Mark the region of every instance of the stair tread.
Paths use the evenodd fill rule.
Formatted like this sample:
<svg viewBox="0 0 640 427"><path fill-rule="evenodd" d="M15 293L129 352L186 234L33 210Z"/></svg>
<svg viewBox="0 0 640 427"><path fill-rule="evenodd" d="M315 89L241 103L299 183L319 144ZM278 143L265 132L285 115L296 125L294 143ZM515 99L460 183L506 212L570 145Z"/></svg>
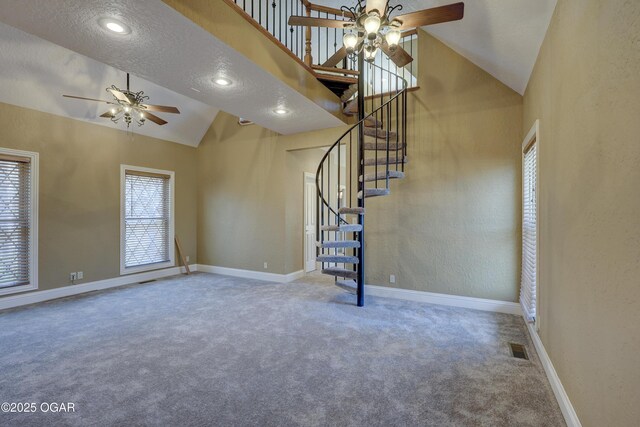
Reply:
<svg viewBox="0 0 640 427"><path fill-rule="evenodd" d="M360 248L360 242L355 240L338 240L334 241L328 240L329 241L316 242L316 246L322 248Z"/></svg>
<svg viewBox="0 0 640 427"><path fill-rule="evenodd" d="M330 74L316 73L316 78L321 81L326 81L343 83L350 84L356 84L357 82L357 78Z"/></svg>
<svg viewBox="0 0 640 427"><path fill-rule="evenodd" d="M323 231L330 231L351 232L358 232L362 230L362 225L358 224L343 224L341 225L325 225L321 227L322 232Z"/></svg>
<svg viewBox="0 0 640 427"><path fill-rule="evenodd" d="M376 173L369 173L364 175L365 182L370 182L383 179L387 179L386 178L387 171L380 171ZM389 178L392 179L401 179L405 177L404 172L392 170L388 170ZM362 175L359 176L359 181L362 182Z"/></svg>
<svg viewBox="0 0 640 427"><path fill-rule="evenodd" d="M364 165L367 166L382 165L386 165L387 163L387 159L385 155L384 157L370 158L364 159ZM407 163L407 158L401 159L403 158L397 158L394 156L390 156L388 160L388 164L404 163L402 162Z"/></svg>
<svg viewBox="0 0 640 427"><path fill-rule="evenodd" d="M381 128L382 126L382 122L381 122L374 117L367 117L364 122L364 124L366 127L377 128Z"/></svg>
<svg viewBox="0 0 640 427"><path fill-rule="evenodd" d="M320 271L324 274L341 277L344 277L354 279L358 278L357 277L357 271L342 268L334 267L328 267L330 268L325 268Z"/></svg>
<svg viewBox="0 0 640 427"><path fill-rule="evenodd" d="M385 188L380 188L378 189L375 188L371 189L365 189L365 198L372 197L385 196L390 194L390 190ZM362 191L359 191L357 196L359 200L360 199L362 198Z"/></svg>
<svg viewBox="0 0 640 427"><path fill-rule="evenodd" d="M347 102L357 93L358 89L358 85L356 84L351 84L344 92L341 96L341 101L343 102Z"/></svg>
<svg viewBox="0 0 640 427"><path fill-rule="evenodd" d="M316 257L316 262L329 263L341 263L358 264L359 260L357 256L337 255L333 255L329 254L327 255L320 255Z"/></svg>
<svg viewBox="0 0 640 427"><path fill-rule="evenodd" d="M384 141L373 142L373 140L370 142L364 142L364 150L386 150L387 148L386 140ZM404 149L404 144L396 144L394 141L393 144L390 140L389 145L389 150L393 151L400 150Z"/></svg>
<svg viewBox="0 0 640 427"><path fill-rule="evenodd" d="M365 127L364 129L364 133L366 136L375 137L379 140L383 138L384 138L386 143L387 134L388 135L390 140L392 139L395 140L396 138L396 132L386 130L386 129L375 128L371 128Z"/></svg>
<svg viewBox="0 0 640 427"><path fill-rule="evenodd" d="M358 111L357 102L357 98L355 98L347 103L343 110L343 113L347 115L353 115L357 113Z"/></svg>
<svg viewBox="0 0 640 427"><path fill-rule="evenodd" d="M311 68L316 71L331 73L334 73L350 75L354 75L356 76L360 74L360 72L356 70L349 69L339 68L335 66L330 67L321 65L317 65L313 64L315 65L311 65Z"/></svg>
<svg viewBox="0 0 640 427"><path fill-rule="evenodd" d="M335 285L349 292L354 294L357 293L357 283L353 280L336 280Z"/></svg>
<svg viewBox="0 0 640 427"><path fill-rule="evenodd" d="M357 215L366 213L365 212L365 208L357 207L341 207L343 208L339 208L338 213L341 214L355 214Z"/></svg>

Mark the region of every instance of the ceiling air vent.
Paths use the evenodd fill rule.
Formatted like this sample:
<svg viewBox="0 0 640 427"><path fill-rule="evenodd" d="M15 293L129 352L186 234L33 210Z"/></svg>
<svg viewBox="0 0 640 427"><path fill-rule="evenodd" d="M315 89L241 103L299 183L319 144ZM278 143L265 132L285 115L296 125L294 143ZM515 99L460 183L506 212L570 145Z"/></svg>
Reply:
<svg viewBox="0 0 640 427"><path fill-rule="evenodd" d="M524 345L520 344L513 343L509 343L509 346L511 350L512 357L528 360L529 358Z"/></svg>

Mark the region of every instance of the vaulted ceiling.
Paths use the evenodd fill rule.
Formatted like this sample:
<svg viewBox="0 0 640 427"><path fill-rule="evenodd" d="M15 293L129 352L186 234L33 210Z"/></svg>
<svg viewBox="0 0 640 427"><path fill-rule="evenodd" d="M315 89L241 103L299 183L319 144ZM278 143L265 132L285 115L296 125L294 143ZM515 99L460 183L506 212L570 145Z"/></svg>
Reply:
<svg viewBox="0 0 640 427"><path fill-rule="evenodd" d="M125 130L124 124L115 125L110 120L98 117L108 110L108 106L102 103L63 98L61 94L66 94L108 100L114 99L105 89L113 84L121 88L126 86L126 73L115 68L7 25L0 22L0 83L0 101L53 114ZM157 114L169 122L162 127L148 121L143 127L131 126L131 132L192 146L197 146L215 118L218 109L196 100L179 94L143 79L131 76L131 90L144 91L151 104L179 106L180 114Z"/></svg>
<svg viewBox="0 0 640 427"><path fill-rule="evenodd" d="M113 84L124 85L125 71L132 72L132 89L145 91L151 98L150 103L179 106L182 115L163 115L170 123L162 127L149 123L133 131L196 147L220 109L251 120L264 127L285 134L337 126L343 124L337 118L240 54L159 0L82 0L2 0L0 6L0 101L87 121L113 126L108 120L96 117L103 112L101 105L61 98L63 93L95 98L106 98L105 88ZM427 31L519 93L524 93L557 0L470 0L465 2L465 18L461 21L425 27ZM100 17L122 17L133 30L127 37L115 36L104 31L98 24ZM448 4L455 0L391 0L392 4L403 4L402 13ZM235 83L229 88L216 87L212 80L222 73L230 77ZM315 3L338 7L343 4L354 5L356 0L316 0ZM274 108L285 103L292 114L282 117L274 114Z"/></svg>
<svg viewBox="0 0 640 427"><path fill-rule="evenodd" d="M524 94L527 85L554 10L557 0L466 0L464 20L425 27L422 28L520 94ZM403 8L398 14L402 14L433 7L454 3L460 0L390 0L392 5L401 4ZM338 8L342 5L354 6L357 0L315 0L314 3Z"/></svg>
<svg viewBox="0 0 640 427"><path fill-rule="evenodd" d="M197 146L204 126L205 132L219 109L246 118L268 129L285 134L339 126L342 121L159 0L46 0L1 0L0 5L0 21L7 25L1 26L0 102L7 102L71 117L90 120L99 111L95 106L61 98L64 93L100 99L106 95L105 88L113 84L123 86L126 71L131 72L133 89L148 92L152 104L175 105L184 112L180 115L162 115L170 122L159 130L161 138ZM126 36L109 33L97 23L104 17L119 18L132 28ZM224 88L214 85L214 79L222 73L234 83ZM286 106L290 113L282 117L273 112L278 106ZM134 131L142 133L149 132L157 125L149 123Z"/></svg>

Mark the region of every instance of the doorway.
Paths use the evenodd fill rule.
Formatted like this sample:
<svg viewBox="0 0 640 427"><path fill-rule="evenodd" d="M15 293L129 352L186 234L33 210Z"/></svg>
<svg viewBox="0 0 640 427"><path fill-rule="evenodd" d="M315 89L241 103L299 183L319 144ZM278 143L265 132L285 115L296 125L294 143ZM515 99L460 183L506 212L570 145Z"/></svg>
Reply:
<svg viewBox="0 0 640 427"><path fill-rule="evenodd" d="M313 174L304 171L304 193L303 197L304 203L304 260L305 272L308 273L316 270L316 214L317 192L315 178Z"/></svg>

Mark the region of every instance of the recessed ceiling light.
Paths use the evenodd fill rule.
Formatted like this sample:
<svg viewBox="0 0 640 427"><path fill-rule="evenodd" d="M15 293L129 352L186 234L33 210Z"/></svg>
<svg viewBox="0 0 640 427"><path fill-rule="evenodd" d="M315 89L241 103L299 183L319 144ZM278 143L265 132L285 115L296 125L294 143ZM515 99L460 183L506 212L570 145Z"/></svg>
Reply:
<svg viewBox="0 0 640 427"><path fill-rule="evenodd" d="M119 24L115 22L110 22L106 24L107 29L117 33L122 33L125 31L124 27Z"/></svg>
<svg viewBox="0 0 640 427"><path fill-rule="evenodd" d="M122 35L129 34L131 31L129 27L125 24L115 19L111 18L104 18L100 19L99 23L102 27L110 32L115 34Z"/></svg>
<svg viewBox="0 0 640 427"><path fill-rule="evenodd" d="M283 108L278 108L274 110L274 114L275 113L279 115L284 115L288 113L288 110L287 110Z"/></svg>
<svg viewBox="0 0 640 427"><path fill-rule="evenodd" d="M219 77L214 80L214 83L219 86L227 86L231 85L232 81L228 79L223 77Z"/></svg>

